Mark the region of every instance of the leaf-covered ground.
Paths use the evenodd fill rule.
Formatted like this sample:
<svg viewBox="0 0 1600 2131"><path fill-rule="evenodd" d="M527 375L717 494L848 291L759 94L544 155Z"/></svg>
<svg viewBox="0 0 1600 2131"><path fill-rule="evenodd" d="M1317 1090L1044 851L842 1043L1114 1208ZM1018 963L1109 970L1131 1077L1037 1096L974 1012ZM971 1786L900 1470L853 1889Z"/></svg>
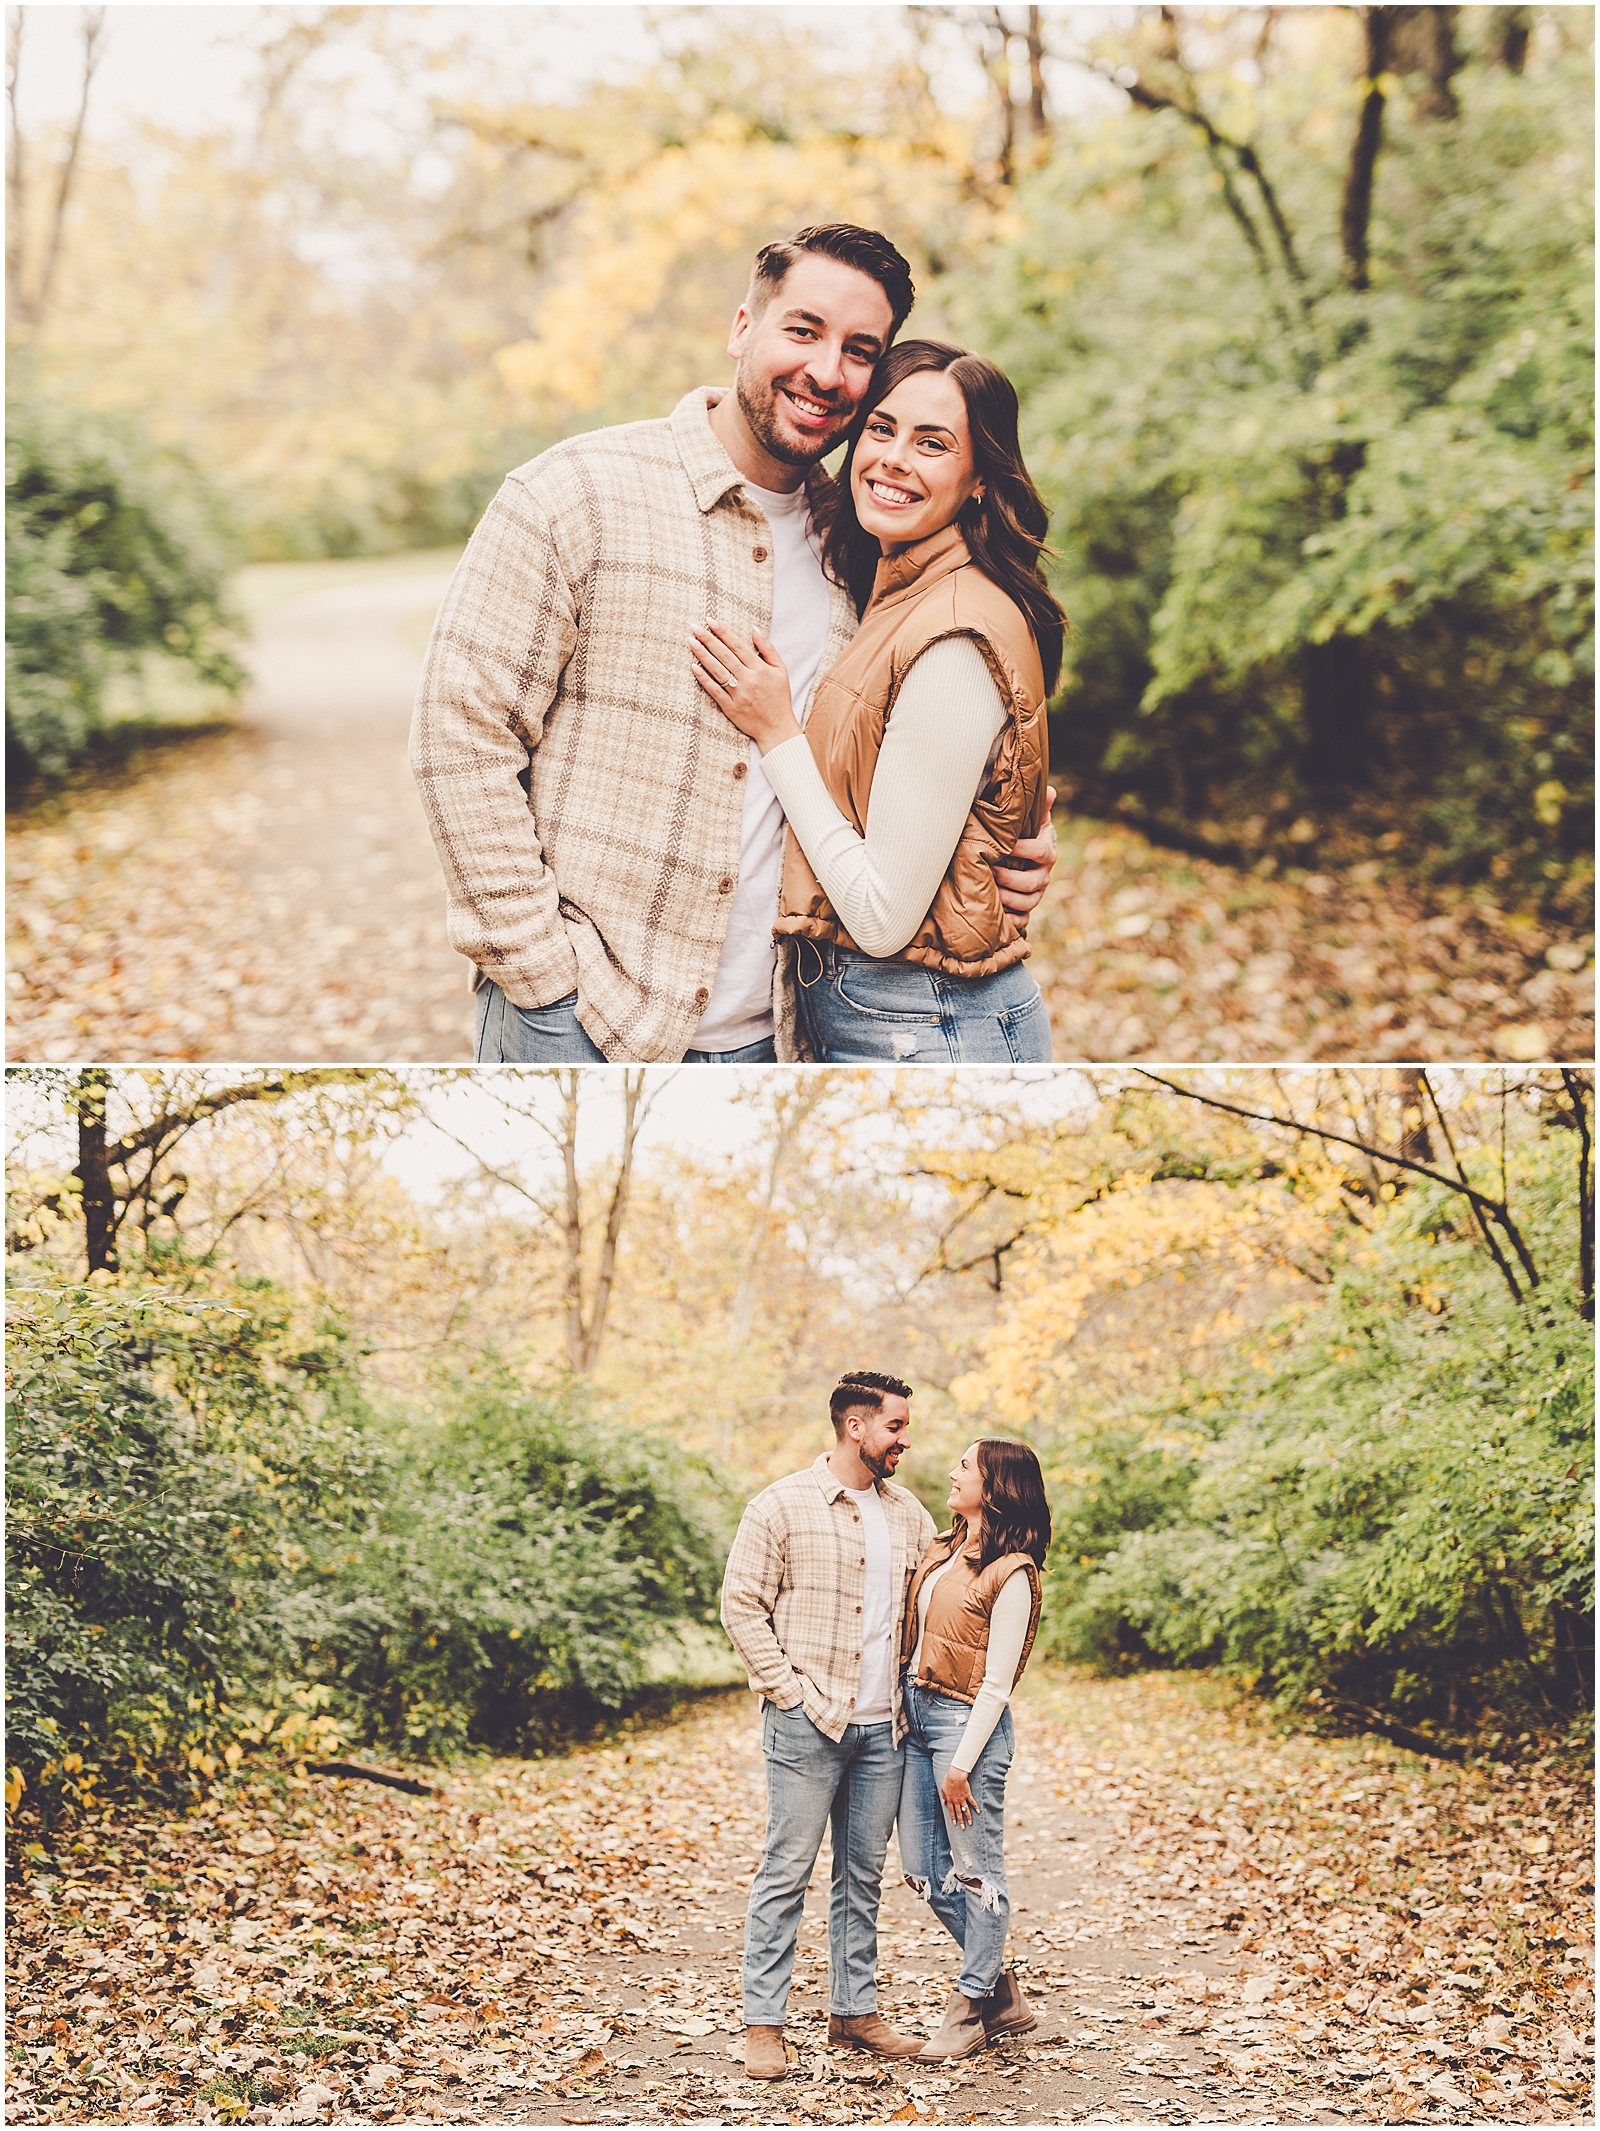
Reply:
<svg viewBox="0 0 1600 2131"><path fill-rule="evenodd" d="M1007 1822L1016 1951L1042 2018L1036 2031L947 2071L830 2052L825 2045L825 1854L808 1897L789 2030L793 2071L778 2088L745 2081L740 2067L737 1980L743 1903L759 1848L764 1790L754 1705L739 1691L569 1758L462 1766L427 1800L330 1778L256 1778L223 1787L197 1812L115 1812L44 1855L16 1840L8 1917L10 2122L565 2122L1552 2122L1584 2117L1592 2062L1592 1823L1581 1773L1555 1756L1463 1770L1373 1743L1274 1733L1252 1712L1182 1678L1100 1682L1039 1669L1024 1689ZM880 2004L903 2027L930 2032L953 1974L947 1940L890 1872L880 1934Z"/></svg>
<svg viewBox="0 0 1600 2131"><path fill-rule="evenodd" d="M470 1057L472 1018L465 965L445 943L442 879L404 758L411 703L433 606L450 558L418 555L371 564L273 565L248 574L258 606L248 724L152 746L118 770L94 767L8 821L8 1056L14 1060L97 1058L156 1060L451 1061ZM1592 937L1541 930L1477 896L1420 890L1382 855L1334 872L1267 877L1161 851L1132 831L1060 811L1061 864L1034 930L1034 964L1049 1000L1057 1059L1246 1061L1588 1057L1593 1049Z"/></svg>
<svg viewBox="0 0 1600 2131"><path fill-rule="evenodd" d="M424 555L384 566L271 566L293 596L258 616L247 724L164 739L116 770L88 769L8 822L8 1055L13 1059L420 1061L470 1058L472 1014L466 966L445 941L443 882L406 762L406 740L422 645L449 568Z"/></svg>
<svg viewBox="0 0 1600 2131"><path fill-rule="evenodd" d="M1587 1058L1594 1047L1593 937L1545 929L1485 898L1448 890L1423 891L1390 861L1369 858L1339 871L1268 877L1161 850L1127 827L1069 819L1058 810L1060 857L1052 889L1034 927L1032 963L1049 1003L1056 1058L1114 1062L1139 1058L1231 1062Z"/></svg>

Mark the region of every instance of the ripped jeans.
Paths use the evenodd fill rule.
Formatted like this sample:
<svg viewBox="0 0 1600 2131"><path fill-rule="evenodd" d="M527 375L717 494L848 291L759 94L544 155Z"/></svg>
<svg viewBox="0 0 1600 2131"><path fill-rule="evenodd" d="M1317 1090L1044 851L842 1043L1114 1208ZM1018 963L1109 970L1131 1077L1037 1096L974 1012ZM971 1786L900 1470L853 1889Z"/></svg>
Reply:
<svg viewBox="0 0 1600 2131"><path fill-rule="evenodd" d="M963 1951L957 1990L970 1999L981 1999L994 1989L1002 1969L1010 1914L1003 1848L1005 1784L1013 1753L1014 1733L1010 1709L1004 1711L967 1778L978 1812L964 1829L953 1822L939 1792L971 1715L968 1704L912 1683L905 1680L905 1710L909 1722L898 1823L898 1839L904 1877L919 1898L927 1899L939 1920Z"/></svg>
<svg viewBox="0 0 1600 2131"><path fill-rule="evenodd" d="M1051 1024L1036 980L1019 962L986 977L956 977L903 961L875 958L835 944L801 941L796 961L802 1015L818 1062L839 1064L986 1063L1048 1063L1052 1056Z"/></svg>

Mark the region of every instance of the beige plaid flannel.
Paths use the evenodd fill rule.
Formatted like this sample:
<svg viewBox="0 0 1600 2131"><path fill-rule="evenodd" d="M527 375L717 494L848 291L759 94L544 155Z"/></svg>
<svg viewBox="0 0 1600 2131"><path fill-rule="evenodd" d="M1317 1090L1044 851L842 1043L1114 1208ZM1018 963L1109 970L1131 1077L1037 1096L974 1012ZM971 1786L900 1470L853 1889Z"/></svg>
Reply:
<svg viewBox="0 0 1600 2131"><path fill-rule="evenodd" d="M722 1586L721 1619L748 1673L751 1690L782 1709L801 1705L817 1728L836 1741L851 1721L861 1670L861 1630L865 1560L859 1510L829 1468L824 1454L810 1468L777 1481L752 1500L744 1512L728 1561ZM934 1519L912 1493L893 1482L877 1486L889 1529L896 1656L906 1595L913 1572L935 1531ZM894 1736L898 1744L906 1729L896 1663L893 1688Z"/></svg>
<svg viewBox="0 0 1600 2131"><path fill-rule="evenodd" d="M411 762L447 881L449 941L521 1007L547 1005L576 991L578 1020L612 1061L668 1062L681 1056L710 996L738 876L749 743L700 691L692 672L688 632L711 616L738 629L771 629L773 574L771 528L708 424L716 390L691 391L669 417L594 432L561 443L510 474L478 526L447 593L430 641L412 727ZM834 585L824 673L853 634L857 620L846 592ZM779 962L780 1056L794 1056L793 1008Z"/></svg>

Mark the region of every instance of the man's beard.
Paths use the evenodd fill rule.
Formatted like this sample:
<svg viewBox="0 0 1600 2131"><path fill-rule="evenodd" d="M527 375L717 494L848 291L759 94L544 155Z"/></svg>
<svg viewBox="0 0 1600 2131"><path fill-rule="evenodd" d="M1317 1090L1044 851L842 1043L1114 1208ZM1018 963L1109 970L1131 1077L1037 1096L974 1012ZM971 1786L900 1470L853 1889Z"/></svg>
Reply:
<svg viewBox="0 0 1600 2131"><path fill-rule="evenodd" d="M876 1482L892 1477L894 1451L890 1449L874 1454L862 1448L859 1453L862 1463L873 1476Z"/></svg>
<svg viewBox="0 0 1600 2131"><path fill-rule="evenodd" d="M798 445L783 438L778 432L775 412L776 390L769 382L764 400L759 399L747 379L742 362L736 372L735 387L737 402L749 428L768 455L781 463L802 467L815 465L840 442L844 431L838 431L812 445Z"/></svg>

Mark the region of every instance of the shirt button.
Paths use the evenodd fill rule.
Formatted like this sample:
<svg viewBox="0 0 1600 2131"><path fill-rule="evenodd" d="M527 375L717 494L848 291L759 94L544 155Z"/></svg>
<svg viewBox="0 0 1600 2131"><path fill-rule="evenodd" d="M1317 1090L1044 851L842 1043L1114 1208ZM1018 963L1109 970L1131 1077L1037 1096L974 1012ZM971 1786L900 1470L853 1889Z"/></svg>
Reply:
<svg viewBox="0 0 1600 2131"><path fill-rule="evenodd" d="M757 546L752 551L754 562L761 563L768 559L768 551L765 547Z"/></svg>
<svg viewBox="0 0 1600 2131"><path fill-rule="evenodd" d="M856 1614L860 1614L862 1610L861 1606L857 1605L854 1610Z"/></svg>
<svg viewBox="0 0 1600 2131"><path fill-rule="evenodd" d="M748 773L748 762L742 761L734 765L732 772L733 778L737 781L744 779Z"/></svg>
<svg viewBox="0 0 1600 2131"><path fill-rule="evenodd" d="M699 1006L704 1006L709 999L710 995L709 989L705 987L699 987L694 994L694 1003Z"/></svg>
<svg viewBox="0 0 1600 2131"><path fill-rule="evenodd" d="M734 887L734 879L729 876L723 876L718 885L718 893L725 895L731 893Z"/></svg>

